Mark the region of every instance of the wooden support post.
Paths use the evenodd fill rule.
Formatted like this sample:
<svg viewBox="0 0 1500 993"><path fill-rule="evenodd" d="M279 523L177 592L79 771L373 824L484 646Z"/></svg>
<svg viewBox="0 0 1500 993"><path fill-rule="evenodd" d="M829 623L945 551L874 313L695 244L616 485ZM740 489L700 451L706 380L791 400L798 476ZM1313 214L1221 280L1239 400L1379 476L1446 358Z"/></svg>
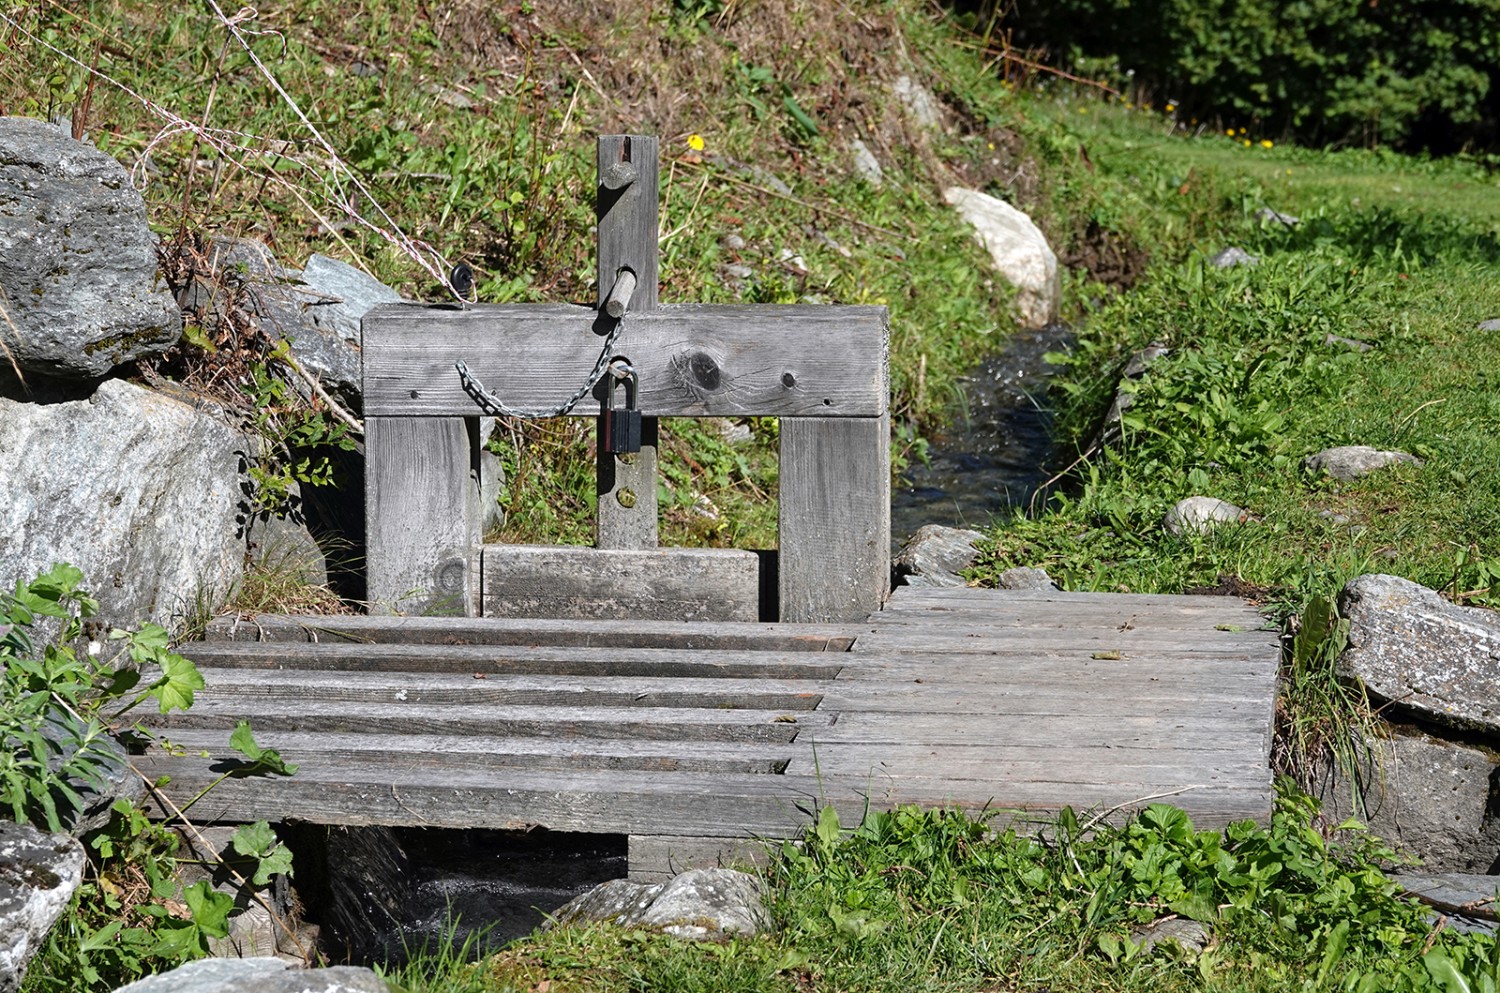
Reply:
<svg viewBox="0 0 1500 993"><path fill-rule="evenodd" d="M623 306L625 322L656 309L658 282L658 141L654 136L608 135L597 139L598 294L600 308L622 309L622 301L610 299L624 269L633 277L633 286ZM658 544L657 461L657 419L643 419L641 452L619 456L599 450L597 465L597 508L596 546L614 549L653 548ZM639 358L622 352L627 360Z"/></svg>
<svg viewBox="0 0 1500 993"><path fill-rule="evenodd" d="M368 597L371 613L477 615L479 599L478 561L482 516L478 481L479 417L365 417Z"/></svg>
<svg viewBox="0 0 1500 993"><path fill-rule="evenodd" d="M889 414L866 418L783 418L780 423L779 577L781 622L859 621L879 609L890 591L890 443Z"/></svg>

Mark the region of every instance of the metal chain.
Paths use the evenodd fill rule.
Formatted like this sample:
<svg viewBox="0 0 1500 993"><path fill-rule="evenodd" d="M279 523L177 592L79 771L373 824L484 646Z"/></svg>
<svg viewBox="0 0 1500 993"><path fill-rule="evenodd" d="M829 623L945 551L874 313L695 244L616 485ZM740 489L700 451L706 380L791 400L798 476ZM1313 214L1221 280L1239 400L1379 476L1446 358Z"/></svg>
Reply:
<svg viewBox="0 0 1500 993"><path fill-rule="evenodd" d="M455 365L464 391L487 416L508 416L528 419L554 417L567 413L592 390L604 373L614 346L626 321L622 318L617 321L604 342L600 355L586 381L561 405L551 408L520 409L510 407L469 373L466 363L462 360L455 361Z"/></svg>

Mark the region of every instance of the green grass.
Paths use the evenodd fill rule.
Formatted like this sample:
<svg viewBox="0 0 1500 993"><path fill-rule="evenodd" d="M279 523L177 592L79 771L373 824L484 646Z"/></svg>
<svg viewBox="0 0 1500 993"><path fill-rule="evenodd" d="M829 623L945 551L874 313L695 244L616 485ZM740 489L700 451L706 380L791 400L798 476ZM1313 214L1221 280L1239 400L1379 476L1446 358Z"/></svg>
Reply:
<svg viewBox="0 0 1500 993"><path fill-rule="evenodd" d="M1313 802L1287 789L1269 827L1240 822L1221 831L1197 831L1180 810L1157 804L1117 827L1067 814L1043 826L1008 826L994 818L909 808L870 814L850 831L826 809L799 842L778 849L768 871L776 929L760 937L700 945L605 925L561 927L532 937L476 964L434 956L398 976L410 991L593 993L641 990L790 993L797 991L1118 991L1434 990L1492 989L1500 967L1500 948L1494 940L1435 928L1384 874L1392 854L1360 831L1340 831L1331 840L1312 825ZM1201 949L1166 941L1149 950L1140 946L1139 929L1169 917L1204 922L1212 935Z"/></svg>

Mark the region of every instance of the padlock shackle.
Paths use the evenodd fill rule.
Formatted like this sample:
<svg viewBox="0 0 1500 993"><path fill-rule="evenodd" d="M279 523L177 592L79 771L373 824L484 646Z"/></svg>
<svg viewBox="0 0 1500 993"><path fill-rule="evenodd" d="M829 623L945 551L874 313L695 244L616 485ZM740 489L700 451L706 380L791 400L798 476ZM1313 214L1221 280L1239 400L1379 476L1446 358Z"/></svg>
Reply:
<svg viewBox="0 0 1500 993"><path fill-rule="evenodd" d="M628 410L636 410L638 402L638 376L631 368L624 377L611 374L610 383L606 395L606 408L615 409L614 399L616 386L623 382L625 386L625 406L619 409Z"/></svg>

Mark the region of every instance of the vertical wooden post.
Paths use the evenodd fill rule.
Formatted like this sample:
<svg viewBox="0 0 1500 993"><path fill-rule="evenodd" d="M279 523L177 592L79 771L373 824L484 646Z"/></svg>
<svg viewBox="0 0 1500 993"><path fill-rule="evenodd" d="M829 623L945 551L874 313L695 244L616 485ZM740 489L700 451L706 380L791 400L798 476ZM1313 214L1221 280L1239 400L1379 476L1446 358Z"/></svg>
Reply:
<svg viewBox="0 0 1500 993"><path fill-rule="evenodd" d="M480 596L477 547L481 541L482 514L478 480L479 418L366 416L365 421L368 598L371 612L440 615L477 615Z"/></svg>
<svg viewBox="0 0 1500 993"><path fill-rule="evenodd" d="M890 592L890 424L888 414L872 418L781 418L780 427L779 581L781 622L829 622L860 621L879 609Z"/></svg>
<svg viewBox="0 0 1500 993"><path fill-rule="evenodd" d="M598 198L597 202L598 254L597 282L600 308L604 306L623 269L630 271L636 283L623 320L656 308L658 285L658 141L654 136L608 135L597 139ZM599 451L597 463L597 491L596 545L601 548L632 549L658 546L657 455L657 419L643 419L641 452L622 457Z"/></svg>

